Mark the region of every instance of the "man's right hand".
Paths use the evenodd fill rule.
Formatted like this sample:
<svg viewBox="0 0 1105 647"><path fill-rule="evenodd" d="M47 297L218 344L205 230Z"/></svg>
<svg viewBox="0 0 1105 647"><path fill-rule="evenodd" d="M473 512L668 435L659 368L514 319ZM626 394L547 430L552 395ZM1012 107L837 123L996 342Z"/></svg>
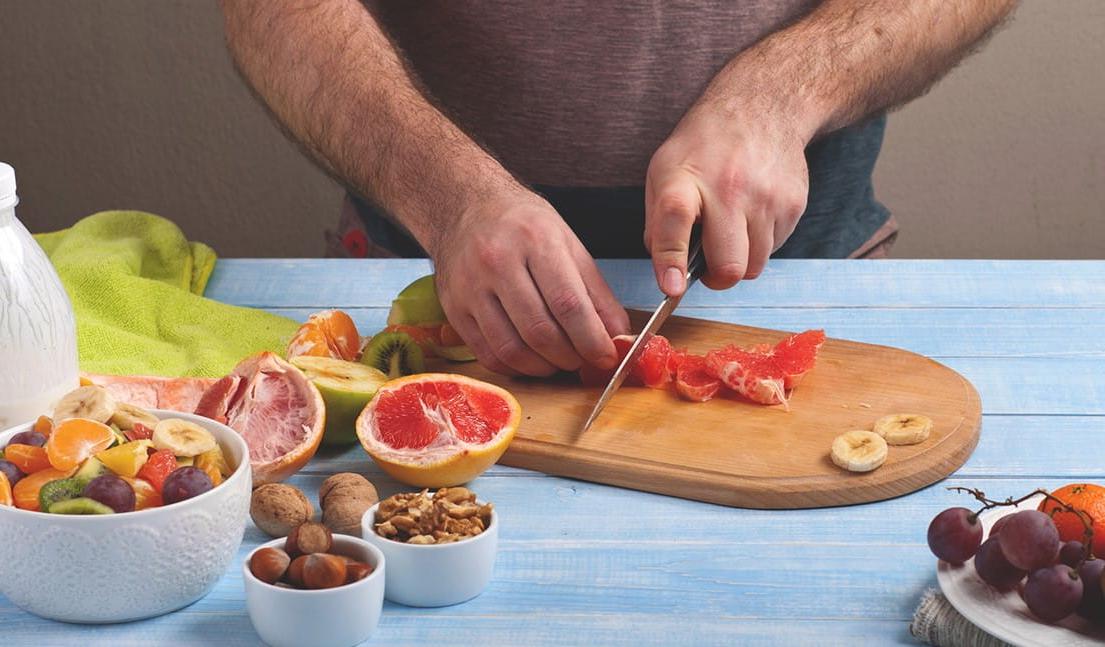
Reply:
<svg viewBox="0 0 1105 647"><path fill-rule="evenodd" d="M628 331L628 318L583 245L547 201L530 192L521 190L477 203L466 209L432 249L438 291L446 316L483 365L499 373L544 376L560 370L574 371L584 362L612 369L618 361L611 337Z"/></svg>

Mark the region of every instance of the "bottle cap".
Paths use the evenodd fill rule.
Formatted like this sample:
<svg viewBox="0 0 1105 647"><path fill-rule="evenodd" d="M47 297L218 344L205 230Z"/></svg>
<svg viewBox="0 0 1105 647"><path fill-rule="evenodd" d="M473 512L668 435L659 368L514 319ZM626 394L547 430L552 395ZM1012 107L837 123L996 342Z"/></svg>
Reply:
<svg viewBox="0 0 1105 647"><path fill-rule="evenodd" d="M14 169L6 163L0 162L0 209L6 209L16 205L18 201L16 193L16 179Z"/></svg>

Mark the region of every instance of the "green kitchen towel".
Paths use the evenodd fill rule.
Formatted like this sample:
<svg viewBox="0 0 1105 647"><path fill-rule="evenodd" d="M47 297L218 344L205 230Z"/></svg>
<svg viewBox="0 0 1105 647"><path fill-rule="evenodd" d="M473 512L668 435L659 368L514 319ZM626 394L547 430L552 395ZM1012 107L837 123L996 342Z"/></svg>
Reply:
<svg viewBox="0 0 1105 647"><path fill-rule="evenodd" d="M297 326L295 321L262 311L222 304L202 296L217 259L213 250L202 243L189 242L175 224L157 215L135 211L106 211L87 216L69 229L35 236L57 270L73 304L76 317L81 370L88 372L128 375L191 376L219 376L227 374L242 358L265 349L281 354Z"/></svg>

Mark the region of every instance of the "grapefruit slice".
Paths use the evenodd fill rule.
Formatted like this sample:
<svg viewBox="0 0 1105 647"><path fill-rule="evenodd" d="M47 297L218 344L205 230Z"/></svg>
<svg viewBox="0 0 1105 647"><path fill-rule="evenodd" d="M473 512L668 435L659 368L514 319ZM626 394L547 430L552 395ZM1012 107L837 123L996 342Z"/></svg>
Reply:
<svg viewBox="0 0 1105 647"><path fill-rule="evenodd" d="M722 382L708 371L706 360L704 356L689 354L684 354L676 364L674 382L676 391L685 399L698 402L703 402L711 399L718 393Z"/></svg>
<svg viewBox="0 0 1105 647"><path fill-rule="evenodd" d="M314 456L322 439L325 425L325 405L318 390L301 371L270 352L263 352L241 361L231 374L215 382L205 393L196 408L195 413L228 425L241 435L249 447L254 486L286 479L300 469Z"/></svg>
<svg viewBox="0 0 1105 647"><path fill-rule="evenodd" d="M126 376L91 374L84 374L81 379L86 379L92 384L104 387L116 402L123 402L146 409L163 409L189 413L194 411L203 394L217 379L211 378L170 378L150 376Z"/></svg>
<svg viewBox="0 0 1105 647"><path fill-rule="evenodd" d="M672 375L669 369L669 359L672 353L670 342L661 335L653 335L644 345L640 355L626 377L624 384L632 386L646 386L652 388L663 388L671 381ZM616 367L606 370L590 365L584 365L579 372L580 381L587 386L605 386L614 375ZM636 337L632 335L620 335L613 338L619 362L627 355Z"/></svg>
<svg viewBox="0 0 1105 647"><path fill-rule="evenodd" d="M355 324L348 314L340 310L325 310L310 315L305 323L301 325L288 344L286 354L288 359L300 356L308 356L327 357L349 361L356 361L360 351L361 340Z"/></svg>
<svg viewBox="0 0 1105 647"><path fill-rule="evenodd" d="M752 401L767 405L786 404L787 400L786 389L793 387L815 365L817 353L825 338L823 330L811 330L785 338L773 347L764 345L751 348L743 348L733 345L709 352L706 356L707 371L733 390Z"/></svg>
<svg viewBox="0 0 1105 647"><path fill-rule="evenodd" d="M423 373L394 380L382 386L358 418L356 428L361 445L385 472L402 483L418 487L448 487L468 482L486 470L500 458L513 438L521 418L521 407L506 389L461 375L437 373Z"/></svg>

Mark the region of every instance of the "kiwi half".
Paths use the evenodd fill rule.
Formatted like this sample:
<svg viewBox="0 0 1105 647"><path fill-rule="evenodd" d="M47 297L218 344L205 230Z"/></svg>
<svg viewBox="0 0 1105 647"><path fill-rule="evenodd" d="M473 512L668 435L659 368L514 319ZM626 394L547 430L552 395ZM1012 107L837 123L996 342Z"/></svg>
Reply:
<svg viewBox="0 0 1105 647"><path fill-rule="evenodd" d="M374 336L364 350L360 362L378 369L392 379L403 376L423 372L425 368L423 352L411 336L402 332L386 332Z"/></svg>
<svg viewBox="0 0 1105 647"><path fill-rule="evenodd" d="M56 503L73 499L79 498L87 482L76 478L67 478L46 483L41 488L39 494L39 510L48 511Z"/></svg>
<svg viewBox="0 0 1105 647"><path fill-rule="evenodd" d="M72 499L59 501L52 504L47 510L49 513L58 514L81 515L106 514L111 514L115 511L106 505L90 498L80 497Z"/></svg>

